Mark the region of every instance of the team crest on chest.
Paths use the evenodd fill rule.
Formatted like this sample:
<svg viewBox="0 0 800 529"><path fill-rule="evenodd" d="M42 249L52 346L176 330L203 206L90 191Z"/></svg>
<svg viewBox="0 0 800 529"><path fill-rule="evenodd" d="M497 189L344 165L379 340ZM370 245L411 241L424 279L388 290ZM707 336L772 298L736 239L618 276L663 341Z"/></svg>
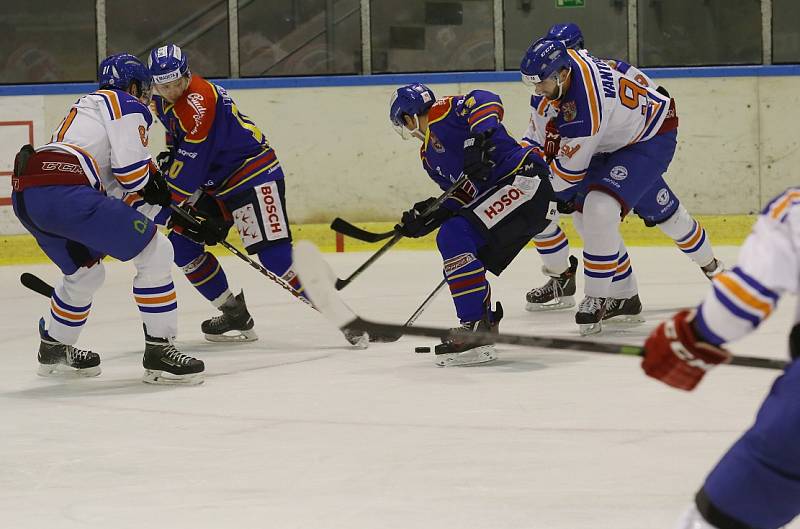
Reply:
<svg viewBox="0 0 800 529"><path fill-rule="evenodd" d="M429 131L429 142L432 147L436 153L441 154L445 152L445 148L436 135Z"/></svg>
<svg viewBox="0 0 800 529"><path fill-rule="evenodd" d="M561 105L561 113L565 122L571 122L576 118L577 114L577 110L576 105L574 101L569 101Z"/></svg>

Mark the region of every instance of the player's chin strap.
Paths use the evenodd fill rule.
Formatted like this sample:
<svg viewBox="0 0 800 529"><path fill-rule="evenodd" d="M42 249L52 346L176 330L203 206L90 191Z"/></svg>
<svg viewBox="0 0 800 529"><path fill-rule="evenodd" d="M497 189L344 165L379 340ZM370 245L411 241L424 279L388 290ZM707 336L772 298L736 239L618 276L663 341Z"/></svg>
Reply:
<svg viewBox="0 0 800 529"><path fill-rule="evenodd" d="M558 95L552 99L559 100L563 96L564 92L564 85L568 82L571 75L571 67L567 71L567 76L565 80L561 82L560 74L556 74L556 84L558 88Z"/></svg>

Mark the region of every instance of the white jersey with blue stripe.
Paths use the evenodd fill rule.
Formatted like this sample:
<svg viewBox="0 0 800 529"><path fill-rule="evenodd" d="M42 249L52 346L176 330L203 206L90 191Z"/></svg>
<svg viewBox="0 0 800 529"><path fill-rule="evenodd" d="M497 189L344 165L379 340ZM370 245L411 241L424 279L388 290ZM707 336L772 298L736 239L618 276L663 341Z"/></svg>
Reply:
<svg viewBox="0 0 800 529"><path fill-rule="evenodd" d="M555 191L560 191L580 182L585 176L591 159L595 154L614 152L634 143L646 141L656 135L667 116L671 100L653 89L641 85L631 78L612 68L603 60L594 57L584 50L569 50L571 69L569 87L558 102L558 115L555 119L561 138L561 149L550 165L553 175L557 177L554 182Z"/></svg>
<svg viewBox="0 0 800 529"><path fill-rule="evenodd" d="M716 345L736 340L755 330L773 311L780 297L786 293L800 294L800 187L789 189L772 200L758 218L750 234L741 248L737 264L733 269L717 275L712 282L713 287L697 310L696 324L704 339ZM795 322L800 321L800 309L795 315Z"/></svg>
<svg viewBox="0 0 800 529"><path fill-rule="evenodd" d="M103 89L83 96L73 104L68 114L54 131L50 142L36 150L55 150L70 153L77 157L92 186L106 191L109 196L119 198L142 188L149 179L152 158L147 146L149 129L153 121L149 109L128 93L112 89Z"/></svg>

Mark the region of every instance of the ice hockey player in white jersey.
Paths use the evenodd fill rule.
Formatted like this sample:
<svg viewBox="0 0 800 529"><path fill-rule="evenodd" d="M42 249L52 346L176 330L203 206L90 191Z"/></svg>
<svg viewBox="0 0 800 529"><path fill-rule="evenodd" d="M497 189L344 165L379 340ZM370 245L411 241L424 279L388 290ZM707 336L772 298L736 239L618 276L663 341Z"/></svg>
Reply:
<svg viewBox="0 0 800 529"><path fill-rule="evenodd" d="M655 329L646 341L642 367L646 374L671 386L688 391L693 390L709 369L730 359L730 354L723 345L740 339L754 331L772 313L782 294L800 294L800 187L794 187L774 198L762 212L741 249L737 266L716 276L702 304L695 309L681 311ZM779 529L800 514L800 365L800 303L798 303L793 328L789 336L789 348L792 361L774 383L753 424L732 446L707 477L692 506L679 522L678 529Z"/></svg>
<svg viewBox="0 0 800 529"><path fill-rule="evenodd" d="M164 179L155 166L147 149L148 131L153 119L147 106L151 97L152 78L144 64L131 54L111 55L100 64L99 89L78 99L54 132L50 142L36 149L29 145L22 147L15 160L12 200L15 214L46 254L64 272L51 297L49 313L40 320L39 374L44 376L67 375L95 376L100 374L100 356L92 351L79 349L75 345L90 313L93 295L103 283L105 275L102 259L108 254L122 261L132 261L136 268L132 291L144 324L145 343L143 361L145 382L194 384L203 381L204 362L179 352L171 341L177 332L177 300L171 276L173 247L151 220L121 200L126 194L137 193L149 204L164 206L170 205L170 192Z"/></svg>
<svg viewBox="0 0 800 529"><path fill-rule="evenodd" d="M692 217L666 182L660 177L657 185L652 186L653 193L644 197L633 211L650 227L657 226L669 237L675 241L676 246L695 262L709 278L722 270L722 263L714 257L709 237L698 221ZM569 243L556 218L546 230L535 237L534 242L543 262L543 272L551 278L543 285L528 292L526 296L526 308L531 311L560 309L574 306L573 296L576 290L575 279L577 260L569 255ZM554 122L559 110L559 102L534 94L531 99L531 115L528 128L523 141L538 147L549 160L555 159L560 148L560 137ZM633 268L623 242L618 260L618 268L613 279L603 321L628 318L641 304L637 296L637 286ZM553 25L550 29L545 40L559 40L569 49L584 49L584 39L579 27L573 23ZM607 64L638 84L654 89L667 96L667 92L640 70L622 61L603 59ZM581 228L581 212L572 216L577 230ZM564 213L571 213L575 204L561 204Z"/></svg>
<svg viewBox="0 0 800 529"><path fill-rule="evenodd" d="M569 50L559 41L539 40L530 47L522 61L521 68L523 79L541 98L542 115L559 141L554 148L547 145L548 137L541 147L551 149L550 166L558 198L576 209L575 222L585 241L583 256L586 294L576 313L576 321L582 334L600 332L602 319L611 314L635 320L642 309L628 255L619 233L620 220L632 209L647 220L657 223L688 253L710 265L714 259L704 231L667 189L662 176L675 153L678 120L673 99L639 84L583 50ZM550 244L542 247L555 253L567 246L563 233L545 230L540 245L550 235ZM573 262L568 271L573 275L577 263ZM555 276L564 270L553 269L551 273Z"/></svg>

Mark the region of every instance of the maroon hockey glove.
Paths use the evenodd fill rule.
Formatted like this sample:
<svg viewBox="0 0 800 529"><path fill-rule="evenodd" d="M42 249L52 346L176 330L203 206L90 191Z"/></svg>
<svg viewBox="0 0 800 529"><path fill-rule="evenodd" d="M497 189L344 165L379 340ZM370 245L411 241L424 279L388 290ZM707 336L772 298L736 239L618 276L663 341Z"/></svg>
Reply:
<svg viewBox="0 0 800 529"><path fill-rule="evenodd" d="M695 388L707 371L716 365L730 361L731 353L726 350L702 341L692 324L696 311L683 310L674 315L671 319L661 323L650 335L644 345L645 352L642 367L646 374L676 388L690 391Z"/></svg>
<svg viewBox="0 0 800 529"><path fill-rule="evenodd" d="M548 121L545 130L545 135L544 154L545 160L549 163L557 156L560 149L561 136L558 128L555 123L555 118Z"/></svg>

